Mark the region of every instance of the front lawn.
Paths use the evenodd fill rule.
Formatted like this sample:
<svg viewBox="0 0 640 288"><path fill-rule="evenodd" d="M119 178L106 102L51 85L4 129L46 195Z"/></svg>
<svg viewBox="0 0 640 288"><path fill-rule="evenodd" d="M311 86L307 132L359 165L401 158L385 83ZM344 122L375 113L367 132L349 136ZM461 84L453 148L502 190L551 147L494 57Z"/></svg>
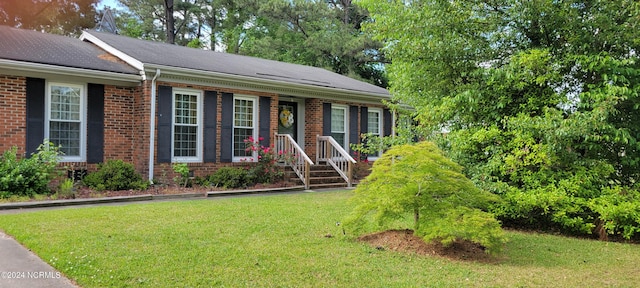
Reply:
<svg viewBox="0 0 640 288"><path fill-rule="evenodd" d="M464 262L374 248L354 240L358 235L342 235L342 227L336 225L352 208L346 201L353 193L346 191L232 198L65 209L0 215L0 229L13 236L47 262L84 287L122 287L126 286L171 287L217 286L236 287L413 287L418 286L441 287L497 286L508 287L632 287L640 283L640 249L637 245L601 242L527 233L509 232L510 241L495 263Z"/></svg>

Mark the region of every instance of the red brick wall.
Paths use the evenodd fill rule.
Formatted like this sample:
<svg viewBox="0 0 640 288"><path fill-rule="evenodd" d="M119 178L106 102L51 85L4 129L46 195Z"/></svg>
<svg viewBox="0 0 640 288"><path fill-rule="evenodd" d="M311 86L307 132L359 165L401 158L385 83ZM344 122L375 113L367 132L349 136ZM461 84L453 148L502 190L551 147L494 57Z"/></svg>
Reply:
<svg viewBox="0 0 640 288"><path fill-rule="evenodd" d="M104 154L104 160L119 159L134 164L137 171L146 177L148 171L150 106L151 92L151 81L147 80L138 87L118 87L111 85L105 85ZM0 75L0 144L0 153L14 146L19 147L18 154L24 154L26 141L26 77ZM188 88L200 90L218 91L217 116L217 132L216 159L220 160L221 136L221 119L222 115L220 93L224 92L272 98L270 131L272 140L277 131L278 123L278 102L279 96L275 94L236 89L221 88L217 87L164 82L159 81L155 84L183 88ZM322 111L325 100L319 99L305 99L305 151L315 161L316 135L322 135ZM232 165L243 166L243 163L188 163L196 176L205 176L211 174L220 167ZM171 181L175 175L170 164L154 164L154 177L164 182ZM84 163L65 163L61 165L78 168L86 168L92 171L96 169L96 165L88 165ZM362 104L337 101L335 103L360 106ZM377 105L366 105L372 107Z"/></svg>
<svg viewBox="0 0 640 288"><path fill-rule="evenodd" d="M139 92L139 88L105 86L104 133L104 156L105 160L119 159L130 163L134 163L134 156L133 152L135 145L135 135L131 132L136 130L136 120L135 113L136 107L135 99Z"/></svg>
<svg viewBox="0 0 640 288"><path fill-rule="evenodd" d="M304 149L306 154L310 157L315 164L316 152L316 143L317 135L322 135L323 129L323 100L315 98L310 98L305 100L305 142L304 140L305 145Z"/></svg>
<svg viewBox="0 0 640 288"><path fill-rule="evenodd" d="M133 163L137 171L142 174L144 179L148 179L148 171L149 147L150 115L151 107L150 103L151 95L151 81L144 81L134 97L134 109L133 113L135 126L132 132L133 134ZM157 132L155 136L157 140Z"/></svg>
<svg viewBox="0 0 640 288"><path fill-rule="evenodd" d="M110 160L122 160L129 163L135 164L135 145L136 135L131 132L137 129L137 121L135 112L136 108L135 98L140 94L140 87L119 87L111 85L105 85L104 104L104 157L103 162ZM90 172L97 170L97 164L89 164L85 162L64 162L59 165L69 169L86 169Z"/></svg>
<svg viewBox="0 0 640 288"><path fill-rule="evenodd" d="M26 78L16 76L0 75L0 154L14 146L18 147L18 154L21 155L25 153L26 139Z"/></svg>
<svg viewBox="0 0 640 288"><path fill-rule="evenodd" d="M188 167L193 170L195 176L206 176L214 172L221 167L228 166L245 166L247 163L220 163L221 153L220 155L222 139L221 141L222 104L221 93L229 93L272 98L270 113L270 133L273 144L273 135L277 132L278 106L278 94L252 91L247 90L223 88L210 86L196 85L158 81L155 85L170 86L176 88L185 88L206 91L218 91L217 104L217 124L216 155L217 163L187 163ZM170 182L176 176L172 168L170 163L156 163L154 166L154 178L163 183ZM148 162L148 150L146 150L143 156L145 164ZM148 165L145 166L145 170L138 170L144 175L148 175ZM148 95L150 95L150 81L146 81L145 86L149 86L148 91ZM139 138L144 138L147 143L146 147L148 147L148 134ZM157 160L157 140L156 142L155 152ZM148 107L148 99L144 104ZM142 124L148 126L148 119L146 124ZM147 99L146 93L145 92L145 99ZM227 138L223 141L229 141Z"/></svg>
<svg viewBox="0 0 640 288"><path fill-rule="evenodd" d="M132 148L134 147L134 136L131 132L135 126L134 112L136 107L134 100L140 88L120 87L105 85L105 133L104 154L105 160L114 159L120 159L132 163L134 160ZM25 153L26 137L26 77L0 75L0 123L0 152L7 150L13 146L17 146L19 155ZM88 165L84 163L73 163L67 162L60 165L64 166L94 169L96 165Z"/></svg>

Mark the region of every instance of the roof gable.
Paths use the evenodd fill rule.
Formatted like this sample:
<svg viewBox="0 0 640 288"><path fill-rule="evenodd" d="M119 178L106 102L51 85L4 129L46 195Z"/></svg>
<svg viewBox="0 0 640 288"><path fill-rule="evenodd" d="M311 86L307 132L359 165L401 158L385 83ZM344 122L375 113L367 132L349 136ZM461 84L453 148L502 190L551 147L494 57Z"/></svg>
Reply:
<svg viewBox="0 0 640 288"><path fill-rule="evenodd" d="M390 97L386 89L320 68L270 60L253 57L192 48L158 42L136 39L104 32L90 31L84 31L82 38L87 41L94 41L97 46L110 46L101 48L108 50L114 49L122 53L121 57L129 59L129 62L141 63L143 65L156 65L187 69L191 69L208 72L239 76L297 84L306 86L321 87L352 91L380 97Z"/></svg>
<svg viewBox="0 0 640 288"><path fill-rule="evenodd" d="M48 34L35 31L21 29L0 25L0 59L10 60L22 62L45 64L66 67L86 69L127 74L139 75L139 71L117 59L103 50L96 46L78 39L59 35Z"/></svg>

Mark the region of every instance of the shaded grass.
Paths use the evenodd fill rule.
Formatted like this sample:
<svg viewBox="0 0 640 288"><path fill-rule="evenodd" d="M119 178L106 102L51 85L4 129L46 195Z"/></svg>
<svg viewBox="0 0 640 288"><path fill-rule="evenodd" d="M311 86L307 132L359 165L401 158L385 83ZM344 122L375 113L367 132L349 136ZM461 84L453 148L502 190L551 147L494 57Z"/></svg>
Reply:
<svg viewBox="0 0 640 288"><path fill-rule="evenodd" d="M406 287L415 286L442 287L578 287L599 286L634 287L640 280L640 248L636 245L609 243L545 235L509 232L510 241L496 264L453 261L436 257L377 250L354 240L358 235L342 235L342 228L335 225L353 208L346 202L352 192L334 192L153 203L42 211L0 216L0 229L13 236L45 260L84 287L121 287L125 286L190 287L198 286L259 287Z"/></svg>
<svg viewBox="0 0 640 288"><path fill-rule="evenodd" d="M26 196L21 196L13 195L7 198L0 198L0 204L4 203L21 202L36 201L51 200L55 200L59 197L58 196L57 194L45 195L41 194L37 194L32 197Z"/></svg>

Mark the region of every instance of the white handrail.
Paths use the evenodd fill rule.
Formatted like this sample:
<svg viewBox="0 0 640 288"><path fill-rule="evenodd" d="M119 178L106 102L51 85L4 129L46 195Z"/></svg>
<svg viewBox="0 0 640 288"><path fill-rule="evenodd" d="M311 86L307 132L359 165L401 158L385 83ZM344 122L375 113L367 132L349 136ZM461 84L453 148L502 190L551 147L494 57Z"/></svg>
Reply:
<svg viewBox="0 0 640 288"><path fill-rule="evenodd" d="M348 153L332 136L323 136L317 135L316 156L316 162L324 161L331 165L347 183L349 188L352 185L353 166L356 162Z"/></svg>
<svg viewBox="0 0 640 288"><path fill-rule="evenodd" d="M309 189L310 183L310 167L313 163L303 150L289 134L279 134L275 133L275 150L280 156L284 155L285 165L290 165L296 174L304 183L305 189Z"/></svg>

